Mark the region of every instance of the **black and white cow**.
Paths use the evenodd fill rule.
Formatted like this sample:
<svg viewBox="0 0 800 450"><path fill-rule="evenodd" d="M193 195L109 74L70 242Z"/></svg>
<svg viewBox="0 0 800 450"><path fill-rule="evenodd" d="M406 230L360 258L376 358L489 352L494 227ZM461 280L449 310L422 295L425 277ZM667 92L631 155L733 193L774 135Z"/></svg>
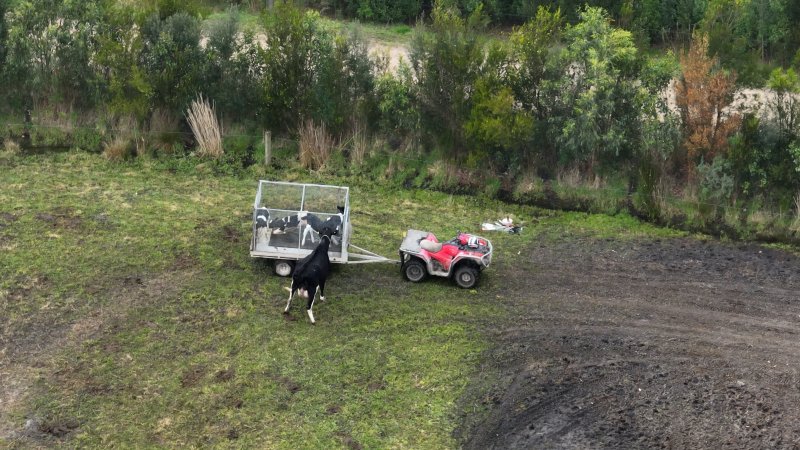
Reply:
<svg viewBox="0 0 800 450"><path fill-rule="evenodd" d="M310 236L312 243L315 243L314 237L312 231L320 234L322 229L325 227L329 227L335 231L334 235L337 235L341 233L341 227L343 223L344 211L344 206L337 206L338 213L329 217L328 219L324 221L315 215L307 212L306 215L301 217L307 227L304 230L301 245L305 245L306 236ZM339 245L336 241L333 243Z"/></svg>
<svg viewBox="0 0 800 450"><path fill-rule="evenodd" d="M330 262L328 252L330 245L331 236L336 234L338 230L325 226L320 231L320 243L310 254L300 260L296 265L293 272L289 298L284 313L288 313L295 291L308 299L306 307L308 315L312 324L316 324L312 309L317 291L319 289L321 302L325 300L324 291L325 283L330 271Z"/></svg>

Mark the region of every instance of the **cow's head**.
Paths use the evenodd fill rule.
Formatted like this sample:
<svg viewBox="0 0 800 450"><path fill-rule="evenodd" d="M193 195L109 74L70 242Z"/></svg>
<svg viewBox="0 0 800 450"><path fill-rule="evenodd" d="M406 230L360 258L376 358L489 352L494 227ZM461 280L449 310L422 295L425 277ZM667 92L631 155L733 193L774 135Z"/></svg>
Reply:
<svg viewBox="0 0 800 450"><path fill-rule="evenodd" d="M321 236L326 236L329 238L338 234L338 229L334 227L331 227L327 225L324 225L319 232L320 237Z"/></svg>

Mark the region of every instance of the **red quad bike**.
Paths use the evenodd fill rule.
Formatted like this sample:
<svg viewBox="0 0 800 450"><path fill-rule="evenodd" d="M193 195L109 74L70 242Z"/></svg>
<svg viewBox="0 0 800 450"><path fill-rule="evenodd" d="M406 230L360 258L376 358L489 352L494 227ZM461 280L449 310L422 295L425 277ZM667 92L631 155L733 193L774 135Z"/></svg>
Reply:
<svg viewBox="0 0 800 450"><path fill-rule="evenodd" d="M492 255L492 245L487 239L466 233L458 232L456 237L446 242L439 242L434 234L424 231L409 229L399 251L402 267L402 272L405 278L413 282L420 282L430 275L452 278L458 286L467 289L473 288L477 284L480 272L490 264Z"/></svg>

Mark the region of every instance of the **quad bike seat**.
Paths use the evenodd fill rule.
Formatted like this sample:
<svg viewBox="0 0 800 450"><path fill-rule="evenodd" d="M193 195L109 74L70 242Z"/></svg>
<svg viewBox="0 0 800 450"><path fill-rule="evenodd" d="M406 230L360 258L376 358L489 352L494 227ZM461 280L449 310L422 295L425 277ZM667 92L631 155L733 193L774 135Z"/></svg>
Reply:
<svg viewBox="0 0 800 450"><path fill-rule="evenodd" d="M442 265L445 270L449 270L450 265L453 259L459 252L458 246L451 243L440 243L431 232L427 237L419 241L420 248L432 258L438 261Z"/></svg>
<svg viewBox="0 0 800 450"><path fill-rule="evenodd" d="M434 240L431 240L427 238L420 240L419 244L422 249L432 253L436 253L442 250L443 244Z"/></svg>

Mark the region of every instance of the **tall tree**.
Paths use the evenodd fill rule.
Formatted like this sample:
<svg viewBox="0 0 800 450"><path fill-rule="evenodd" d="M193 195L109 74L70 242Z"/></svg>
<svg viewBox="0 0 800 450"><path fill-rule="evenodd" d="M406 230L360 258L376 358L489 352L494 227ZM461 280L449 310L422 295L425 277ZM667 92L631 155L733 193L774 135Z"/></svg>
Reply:
<svg viewBox="0 0 800 450"><path fill-rule="evenodd" d="M102 19L106 3L102 0L71 1L67 2L51 0L31 0L22 2L14 2L13 7L4 17L7 21L8 31L5 70L7 81L17 88L12 93L15 101L23 103L29 107L35 104L54 103L91 107L99 100L101 91L99 70L93 57L97 47L97 38L103 25Z"/></svg>
<svg viewBox="0 0 800 450"><path fill-rule="evenodd" d="M676 102L680 111L683 129L683 145L689 158L689 171L701 159L709 162L717 155L724 154L727 148L729 137L738 129L742 117L734 111L729 111L735 87L735 73L727 74L718 68L718 61L708 56L708 39L704 34L696 34L688 51L681 54L680 58L682 74L675 86Z"/></svg>
<svg viewBox="0 0 800 450"><path fill-rule="evenodd" d="M630 32L613 27L607 13L603 9L587 7L581 14L581 21L565 32L566 45L560 58L564 76L554 81L549 95L554 99L556 106L551 120L562 163L582 163L589 170L599 170L605 165L612 165L629 157L639 141L639 127L642 101L636 96L642 91L637 80L641 65Z"/></svg>
<svg viewBox="0 0 800 450"><path fill-rule="evenodd" d="M545 119L548 113L542 100L542 83L547 76L547 70L553 70L550 66L556 44L560 41L563 30L563 19L560 10L551 10L540 6L534 18L514 30L509 40L511 45L511 62L509 66L510 78L509 82L515 94L523 109L530 111L540 119Z"/></svg>
<svg viewBox="0 0 800 450"><path fill-rule="evenodd" d="M446 6L437 2L434 8L432 24L416 32L411 45L410 60L417 82L417 91L421 114L427 133L438 147L454 159L459 160L466 156L468 148L463 126L472 109L474 83L481 74L485 57L483 43L477 31L486 25L485 19L479 7L467 20L461 17L458 9Z"/></svg>
<svg viewBox="0 0 800 450"><path fill-rule="evenodd" d="M266 47L262 55L266 72L264 79L264 100L265 114L271 126L281 129L289 130L296 129L307 116L309 112L312 92L309 88L314 86L314 75L315 65L321 58L322 43L330 39L320 28L317 13L302 11L287 1L278 1L266 17Z"/></svg>

